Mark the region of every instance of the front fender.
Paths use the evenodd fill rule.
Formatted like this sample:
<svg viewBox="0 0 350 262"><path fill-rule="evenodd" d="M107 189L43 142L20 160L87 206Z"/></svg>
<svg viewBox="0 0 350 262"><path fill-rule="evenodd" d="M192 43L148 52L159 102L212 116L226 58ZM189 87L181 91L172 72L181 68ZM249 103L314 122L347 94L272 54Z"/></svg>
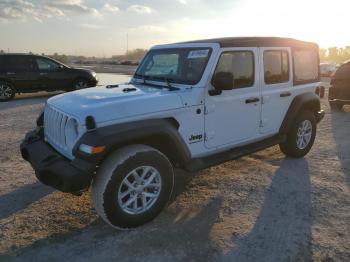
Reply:
<svg viewBox="0 0 350 262"><path fill-rule="evenodd" d="M147 143L147 138L158 138L163 141L166 140L167 144L171 149L178 159L180 163L187 163L191 158L190 151L180 135L175 124L170 119L153 119L149 120L145 120L112 125L95 129L84 134L78 141L73 149L73 155L78 158L93 161L97 163L101 161L109 153L123 146L130 144L140 143L140 141ZM97 147L98 146L106 146L106 150L101 154L92 156L78 150L81 144Z"/></svg>

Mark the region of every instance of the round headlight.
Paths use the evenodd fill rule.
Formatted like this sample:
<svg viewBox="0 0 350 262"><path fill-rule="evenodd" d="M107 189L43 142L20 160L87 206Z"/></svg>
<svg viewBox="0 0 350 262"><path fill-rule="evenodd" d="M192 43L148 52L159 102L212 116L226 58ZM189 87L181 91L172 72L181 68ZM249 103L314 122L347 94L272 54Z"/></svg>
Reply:
<svg viewBox="0 0 350 262"><path fill-rule="evenodd" d="M75 144L77 137L78 139L79 131L79 125L77 120L73 118L70 118L67 123L66 125L65 132L66 142L67 146L71 146Z"/></svg>

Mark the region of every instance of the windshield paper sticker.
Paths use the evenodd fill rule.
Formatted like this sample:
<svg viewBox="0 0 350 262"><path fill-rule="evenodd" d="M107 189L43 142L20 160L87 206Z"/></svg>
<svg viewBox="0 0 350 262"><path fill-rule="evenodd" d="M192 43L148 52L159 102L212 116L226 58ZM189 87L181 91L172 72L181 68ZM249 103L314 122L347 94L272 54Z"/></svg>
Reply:
<svg viewBox="0 0 350 262"><path fill-rule="evenodd" d="M206 50L196 50L190 51L188 55L188 59L205 58L207 57L209 53L209 49L204 49Z"/></svg>

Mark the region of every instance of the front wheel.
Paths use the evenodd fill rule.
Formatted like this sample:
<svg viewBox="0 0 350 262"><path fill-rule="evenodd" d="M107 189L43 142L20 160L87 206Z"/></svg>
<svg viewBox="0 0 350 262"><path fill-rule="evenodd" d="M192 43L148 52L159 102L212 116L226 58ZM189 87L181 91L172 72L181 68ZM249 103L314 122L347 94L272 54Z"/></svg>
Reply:
<svg viewBox="0 0 350 262"><path fill-rule="evenodd" d="M89 87L88 81L87 80L82 78L83 79L79 79L75 81L73 86L73 90L77 90L84 89Z"/></svg>
<svg viewBox="0 0 350 262"><path fill-rule="evenodd" d="M296 158L300 158L306 155L311 149L315 139L316 133L316 121L315 117L313 113L309 111L303 111L297 118L287 134L287 138L285 142L280 144L280 148L283 153L288 156Z"/></svg>
<svg viewBox="0 0 350 262"><path fill-rule="evenodd" d="M157 150L151 147L143 145L133 145L121 149L113 153L107 158L99 169L93 181L92 190L93 203L97 212L107 223L116 228L131 228L143 225L156 217L166 205L170 198L174 183L174 175L172 166L167 157Z"/></svg>
<svg viewBox="0 0 350 262"><path fill-rule="evenodd" d="M2 82L1 80L0 85L0 102L4 102L9 101L13 99L15 95L15 90L12 85L6 82Z"/></svg>

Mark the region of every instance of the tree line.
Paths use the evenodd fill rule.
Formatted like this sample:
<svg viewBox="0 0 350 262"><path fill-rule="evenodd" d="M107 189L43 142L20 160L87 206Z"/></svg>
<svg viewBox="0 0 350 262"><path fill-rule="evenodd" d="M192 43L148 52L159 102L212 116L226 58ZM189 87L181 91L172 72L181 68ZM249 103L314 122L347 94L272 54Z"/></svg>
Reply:
<svg viewBox="0 0 350 262"><path fill-rule="evenodd" d="M72 61L88 61L86 60L95 61L106 61L110 60L119 61L140 61L144 56L147 52L148 50L139 48L134 50L129 51L122 55L115 55L111 57L106 58L97 57L93 56L91 57L81 56L77 56L61 54L56 53L49 55L43 53L40 55L47 56L63 63L68 63ZM8 52L3 51L5 50L0 50L0 54L4 54ZM29 52L29 54L34 54L31 52Z"/></svg>
<svg viewBox="0 0 350 262"><path fill-rule="evenodd" d="M51 55L46 55L64 63L70 62L72 59L81 61L88 60L115 60L120 61L124 60L135 61L140 61L146 53L148 51L145 49L137 49L127 52L122 55L116 55L109 58L86 57L84 56L70 56L62 54L55 53ZM339 47L320 48L319 52L320 54L320 62L342 63L346 61L350 60L350 46L346 46L338 48ZM7 53L3 50L0 50L0 54ZM44 55L46 54L41 54Z"/></svg>
<svg viewBox="0 0 350 262"><path fill-rule="evenodd" d="M349 60L350 60L350 46L347 46L339 48L337 47L322 48L319 50L320 54L320 62L342 63Z"/></svg>

